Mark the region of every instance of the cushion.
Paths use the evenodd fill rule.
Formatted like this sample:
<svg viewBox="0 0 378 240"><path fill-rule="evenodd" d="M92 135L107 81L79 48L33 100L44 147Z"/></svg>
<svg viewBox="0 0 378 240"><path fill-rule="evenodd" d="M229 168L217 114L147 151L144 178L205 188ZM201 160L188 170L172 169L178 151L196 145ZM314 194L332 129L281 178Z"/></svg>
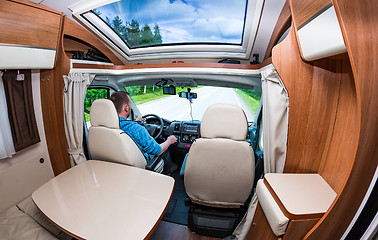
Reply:
<svg viewBox="0 0 378 240"><path fill-rule="evenodd" d="M64 240L72 239L72 237L66 233L61 230L49 220L48 219L38 208L33 201L31 197L28 197L17 205L18 208L47 230L59 239Z"/></svg>
<svg viewBox="0 0 378 240"><path fill-rule="evenodd" d="M90 121L92 126L102 126L115 129L119 129L119 118L115 107L112 101L107 99L96 99L92 104L92 105L90 113Z"/></svg>
<svg viewBox="0 0 378 240"><path fill-rule="evenodd" d="M280 236L284 234L286 230L289 220L283 213L265 185L263 181L263 179L260 179L257 184L256 191L258 199L259 202L273 232L276 236Z"/></svg>
<svg viewBox="0 0 378 240"><path fill-rule="evenodd" d="M26 214L19 210L16 206L12 206L12 207L8 209L0 214L0 239L5 239L20 240L31 239L46 240L57 239L50 233L42 227L36 222Z"/></svg>
<svg viewBox="0 0 378 240"><path fill-rule="evenodd" d="M201 130L200 128L202 138L227 138L238 141L242 141L246 139L248 128L248 124L246 116L243 110L238 106L232 104L218 103L210 106L206 111L203 116L201 123Z"/></svg>

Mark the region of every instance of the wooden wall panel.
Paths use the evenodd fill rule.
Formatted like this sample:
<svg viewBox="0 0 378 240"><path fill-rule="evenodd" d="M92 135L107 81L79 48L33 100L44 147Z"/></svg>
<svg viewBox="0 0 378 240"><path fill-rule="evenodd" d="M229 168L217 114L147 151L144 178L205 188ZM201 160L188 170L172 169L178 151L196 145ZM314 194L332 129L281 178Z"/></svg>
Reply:
<svg viewBox="0 0 378 240"><path fill-rule="evenodd" d="M117 65L121 65L123 64L121 60L103 43L98 38L81 26L69 19L66 19L64 34L81 40L87 43L94 48L98 50L108 57L112 62L113 64Z"/></svg>
<svg viewBox="0 0 378 240"><path fill-rule="evenodd" d="M61 15L60 13L53 12L30 6L25 4L12 1L4 1L0 1L0 43L23 45L40 47L45 48L56 49L58 40Z"/></svg>
<svg viewBox="0 0 378 240"><path fill-rule="evenodd" d="M323 8L328 5L332 1L330 0L289 0L291 1L292 15L296 28L298 28L309 19L312 17Z"/></svg>
<svg viewBox="0 0 378 240"><path fill-rule="evenodd" d="M367 0L363 2L355 0L334 0L333 2L337 13L348 52L349 57L354 78L357 102L357 110L356 117L358 121L354 126L358 132L359 138L348 140L357 146L354 164L344 188L331 210L327 212L325 217L306 235L307 239L340 239L354 216L364 196L371 181L378 164L378 150L377 146L378 138L378 82L376 78L378 74L378 31L377 27L378 17L378 5L376 0ZM339 144L348 144L347 140Z"/></svg>
<svg viewBox="0 0 378 240"><path fill-rule="evenodd" d="M305 239L340 239L354 216L367 190L378 163L378 149L376 145L378 141L378 124L377 120L378 98L378 83L374 80L377 75L378 63L378 34L376 26L378 6L373 0L369 0L363 4L357 1L339 0L334 0L333 3L340 22L343 35L348 51L348 55L342 55L335 58L308 63L304 62L298 65L299 56L293 32L289 38L273 50L273 62L288 88L290 101L289 131L287 164L285 170L290 169L297 173L303 170L303 163L311 160L308 144L297 144L298 140L316 143L316 137L312 141L310 137L319 136L323 139L322 134L311 134L297 126L306 127L299 119L290 119L302 115L295 112L299 111L306 112L297 108L308 108L308 116L302 116L302 121L307 121L316 111L304 101L303 106L290 104L298 98L293 96L293 91L297 94L308 95L308 91L300 93L298 87L299 79L305 72L308 77L302 77L302 81L308 82L321 75L326 79L334 81L333 90L337 89L337 77L339 83L338 92L334 91L337 96L330 104L337 107L325 109L330 112L328 125L320 125L319 130L324 131L328 129L329 133L325 138L326 143L324 147L319 146L319 150L323 153L319 163L319 157L315 157L316 164L307 163L314 168L318 165L318 171L335 190L338 195L333 205L305 237ZM313 66L313 72L309 72L308 66ZM293 145L300 148L292 149ZM328 61L334 61L334 66ZM304 137L297 137L301 133ZM283 61L280 56L286 57ZM324 95L322 99L329 98ZM328 70L329 73L322 72ZM313 87L311 91L316 91Z"/></svg>
<svg viewBox="0 0 378 240"><path fill-rule="evenodd" d="M248 240L255 240L259 239L270 240L275 240L279 239L273 232L265 215L260 204L258 203L252 223L252 225L249 230L248 234L246 238Z"/></svg>
<svg viewBox="0 0 378 240"><path fill-rule="evenodd" d="M334 135L334 130L338 112L342 109L344 105L340 103L339 95L344 93L350 97L351 101L356 101L355 95L351 94L348 90L350 85L354 80L351 76L350 67L343 67L344 64L348 66L348 62L336 59L325 59L316 61L311 63L307 63L301 60L297 42L295 36L293 27L287 38L280 44L273 49L273 63L281 77L289 93L289 103L290 107L287 156L285 168L285 172L298 173L319 173L321 166L331 162L337 162L347 169L340 174L333 174L336 169L328 169L324 171L331 171L329 178L325 179L336 192L340 192L342 186L348 176L351 165L354 161L351 157L344 159L338 158L332 160L328 154L331 143L339 137ZM344 149L346 154L353 154L353 149ZM352 129L355 122L348 122L347 126ZM339 121L344 121L347 119L342 119Z"/></svg>
<svg viewBox="0 0 378 240"><path fill-rule="evenodd" d="M358 138L358 116L356 90L355 87L351 67L348 59L341 59L336 62L339 62L337 71L340 79L340 86L337 110L331 138L327 147L324 151L324 155L318 172L336 192L340 192L344 186L346 181L345 176L349 176L352 165L357 145L356 143Z"/></svg>
<svg viewBox="0 0 378 240"><path fill-rule="evenodd" d="M70 164L66 139L64 123L63 104L63 90L64 86L63 75L67 75L70 70L70 61L63 52L63 37L61 33L59 47L57 53L57 62L56 67L52 70L41 70L41 96L42 108L46 139L53 170L55 175L59 174L70 168ZM65 18L65 16L62 22L62 28Z"/></svg>
<svg viewBox="0 0 378 240"><path fill-rule="evenodd" d="M293 220L289 222L287 229L283 237L283 240L302 240L303 238L306 234L319 220L319 218L315 218L317 219L297 220Z"/></svg>
<svg viewBox="0 0 378 240"><path fill-rule="evenodd" d="M356 90L349 60L346 54L337 58L319 60L311 62L304 62L301 58L297 41L295 35L295 30L293 26L291 31L286 39L274 48L272 60L289 93L289 126L286 163L284 172L303 173L310 172L319 173L335 191L340 196L354 163L358 136L358 112ZM322 218L326 217L331 208Z"/></svg>

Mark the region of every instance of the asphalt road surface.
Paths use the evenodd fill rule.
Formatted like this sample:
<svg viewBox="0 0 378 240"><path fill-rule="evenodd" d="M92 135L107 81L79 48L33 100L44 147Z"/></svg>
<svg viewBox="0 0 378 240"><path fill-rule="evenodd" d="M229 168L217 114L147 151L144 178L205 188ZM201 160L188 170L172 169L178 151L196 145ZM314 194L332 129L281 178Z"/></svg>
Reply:
<svg viewBox="0 0 378 240"><path fill-rule="evenodd" d="M178 95L169 96L139 105L137 107L143 115L148 114L155 114L161 117L172 121L175 120L192 120L191 113L192 108L192 115L194 120L201 120L204 113L209 106L216 103L229 103L237 105L243 108L247 116L248 121L250 122L254 120L254 115L247 107L244 102L233 89L229 88L213 87L207 86L192 90L192 92L197 92L197 99L193 99L193 103L191 105L187 99L178 97ZM180 91L178 87L176 91Z"/></svg>

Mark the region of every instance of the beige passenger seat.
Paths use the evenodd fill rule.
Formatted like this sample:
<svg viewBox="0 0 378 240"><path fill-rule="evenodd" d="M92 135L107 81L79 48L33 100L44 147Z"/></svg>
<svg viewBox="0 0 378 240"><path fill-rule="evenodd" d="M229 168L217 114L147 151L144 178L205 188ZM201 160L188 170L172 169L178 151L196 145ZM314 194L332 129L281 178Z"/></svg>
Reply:
<svg viewBox="0 0 378 240"><path fill-rule="evenodd" d="M239 215L243 213L242 209L251 193L254 180L254 171L255 165L253 149L249 143L245 141L247 136L248 126L246 115L240 107L232 104L222 104L213 104L208 108L203 116L200 129L201 137L194 142L189 151L185 168L184 181L186 192L190 199L191 203L189 211L189 226L191 230L201 234L210 235L218 237L224 237L231 234L238 221ZM214 212L220 211L219 215L212 215L211 211ZM233 216L228 218L224 215Z"/></svg>

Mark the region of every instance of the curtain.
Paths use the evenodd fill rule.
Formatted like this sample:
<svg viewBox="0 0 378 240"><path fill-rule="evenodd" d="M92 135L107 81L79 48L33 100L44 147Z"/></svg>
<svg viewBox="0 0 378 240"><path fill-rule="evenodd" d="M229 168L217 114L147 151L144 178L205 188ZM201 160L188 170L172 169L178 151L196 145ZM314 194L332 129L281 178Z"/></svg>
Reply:
<svg viewBox="0 0 378 240"><path fill-rule="evenodd" d="M264 173L282 173L284 169L286 157L289 108L289 102L288 93L278 74L272 65L268 65L261 73L262 77L263 115L263 135L264 169ZM250 229L258 201L256 193L255 193L252 198L248 211L233 233L239 240L245 239Z"/></svg>
<svg viewBox="0 0 378 240"><path fill-rule="evenodd" d="M9 123L10 123L13 141L15 151L19 151L36 143L40 142L40 139L34 111L33 97L32 93L31 76L31 70L8 70L3 73L3 80L8 112ZM17 76L23 76L24 80L17 81Z"/></svg>
<svg viewBox="0 0 378 240"><path fill-rule="evenodd" d="M289 111L289 102L288 93L277 72L273 68L268 68L262 72L263 105L263 130L264 162L264 173L282 173L284 169L286 156L287 144L288 123Z"/></svg>
<svg viewBox="0 0 378 240"><path fill-rule="evenodd" d="M84 105L84 101L87 88L90 83L90 78L89 74L77 73L69 73L68 76L63 76L65 85L63 98L64 112L65 131L67 140L68 151L71 164L73 166L83 162L87 160L84 154L82 149L83 137L83 127Z"/></svg>
<svg viewBox="0 0 378 240"><path fill-rule="evenodd" d="M8 114L0 114L0 159L11 157L15 152L10 124L8 117ZM7 106L2 76L3 74L0 70L0 108L3 113L8 113Z"/></svg>

